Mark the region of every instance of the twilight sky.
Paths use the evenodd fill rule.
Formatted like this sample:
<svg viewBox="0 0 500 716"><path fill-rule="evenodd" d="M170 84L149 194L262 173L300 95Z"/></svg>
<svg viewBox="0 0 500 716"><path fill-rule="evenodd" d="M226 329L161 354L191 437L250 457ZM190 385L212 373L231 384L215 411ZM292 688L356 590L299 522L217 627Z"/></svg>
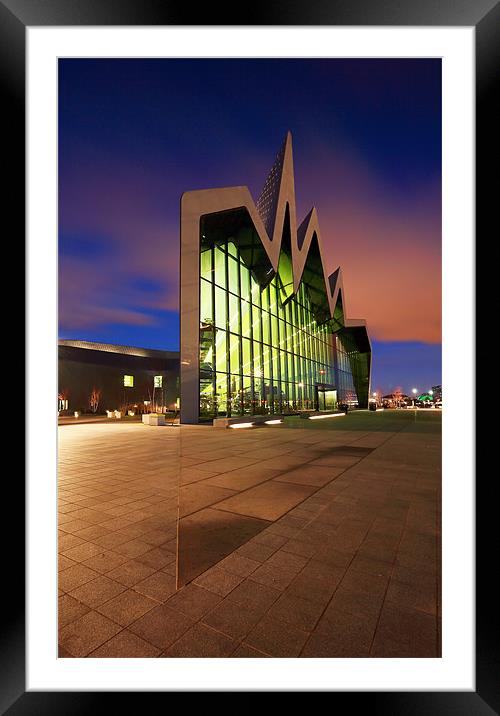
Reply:
<svg viewBox="0 0 500 716"><path fill-rule="evenodd" d="M314 60L310 59L264 60L72 60L59 60L59 337L178 350L178 283L179 199L184 190L247 184L256 201L288 128L293 136L298 223L314 204L317 209L329 272L342 265L348 316L366 318L374 349L372 389L387 392L398 386L425 390L441 381L441 60Z"/></svg>

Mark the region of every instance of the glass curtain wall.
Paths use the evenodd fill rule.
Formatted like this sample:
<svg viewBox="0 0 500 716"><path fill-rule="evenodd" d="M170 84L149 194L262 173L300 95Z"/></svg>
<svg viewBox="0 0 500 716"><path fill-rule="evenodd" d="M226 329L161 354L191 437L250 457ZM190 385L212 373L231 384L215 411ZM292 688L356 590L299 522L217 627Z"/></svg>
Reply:
<svg viewBox="0 0 500 716"><path fill-rule="evenodd" d="M335 335L338 372L338 394L339 402L345 403L354 407L358 405L358 397L356 392L352 370L352 361L356 359L357 352L355 347L347 336L342 337L338 335Z"/></svg>
<svg viewBox="0 0 500 716"><path fill-rule="evenodd" d="M328 324L318 325L314 319L305 287L302 283L298 293L283 304L282 297L287 295L278 273L263 290L255 280L241 258L238 247L231 241L210 245L202 243L200 254L200 418L250 414L282 413L315 408L315 383L334 383L334 364L333 337Z"/></svg>

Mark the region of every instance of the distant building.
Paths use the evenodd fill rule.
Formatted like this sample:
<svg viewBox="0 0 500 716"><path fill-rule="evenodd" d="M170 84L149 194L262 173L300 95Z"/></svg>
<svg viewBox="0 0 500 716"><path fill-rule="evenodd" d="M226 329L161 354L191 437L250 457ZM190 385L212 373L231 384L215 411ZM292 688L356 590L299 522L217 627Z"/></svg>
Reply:
<svg viewBox="0 0 500 716"><path fill-rule="evenodd" d="M179 353L173 352L76 340L60 340L58 346L59 380L58 409L64 412L91 412L90 399L93 390L100 394L96 412L101 415L107 410L119 410L127 406L139 413L144 412L155 402L157 407L163 411L175 408L179 395Z"/></svg>
<svg viewBox="0 0 500 716"><path fill-rule="evenodd" d="M432 386L433 396L433 400L436 401L442 401L442 385L435 385L437 386Z"/></svg>

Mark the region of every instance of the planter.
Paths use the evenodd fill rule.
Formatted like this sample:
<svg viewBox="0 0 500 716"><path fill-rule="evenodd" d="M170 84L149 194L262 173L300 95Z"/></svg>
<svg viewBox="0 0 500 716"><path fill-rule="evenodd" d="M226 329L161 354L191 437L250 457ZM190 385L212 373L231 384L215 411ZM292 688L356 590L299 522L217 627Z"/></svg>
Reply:
<svg viewBox="0 0 500 716"><path fill-rule="evenodd" d="M143 424L154 426L158 426L165 425L165 414L143 414L142 419Z"/></svg>

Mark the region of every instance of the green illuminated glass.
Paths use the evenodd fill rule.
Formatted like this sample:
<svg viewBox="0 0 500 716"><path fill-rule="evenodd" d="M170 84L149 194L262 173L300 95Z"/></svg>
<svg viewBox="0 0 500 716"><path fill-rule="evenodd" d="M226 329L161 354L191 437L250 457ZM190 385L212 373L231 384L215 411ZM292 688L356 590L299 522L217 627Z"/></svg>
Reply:
<svg viewBox="0 0 500 716"><path fill-rule="evenodd" d="M241 297L247 300L250 300L250 277L248 269L242 264L240 264L240 270L241 292Z"/></svg>
<svg viewBox="0 0 500 716"><path fill-rule="evenodd" d="M271 376L271 355L270 348L264 345L263 350L262 367L264 378L269 380Z"/></svg>
<svg viewBox="0 0 500 716"><path fill-rule="evenodd" d="M251 304L242 300L241 303L241 332L243 336L251 336Z"/></svg>
<svg viewBox="0 0 500 716"><path fill-rule="evenodd" d="M230 370L231 374L240 374L240 357L239 353L240 349L240 337L232 333L231 333L229 337L230 363Z"/></svg>
<svg viewBox="0 0 500 716"><path fill-rule="evenodd" d="M238 264L236 260L229 258L228 261L229 290L236 295L240 295L239 287Z"/></svg>
<svg viewBox="0 0 500 716"><path fill-rule="evenodd" d="M248 338L242 337L242 373L245 375L252 375L251 349L251 342Z"/></svg>
<svg viewBox="0 0 500 716"><path fill-rule="evenodd" d="M134 387L134 376L130 375L124 375L123 378L123 383L124 387Z"/></svg>
<svg viewBox="0 0 500 716"><path fill-rule="evenodd" d="M227 410L228 397L227 384L227 373L217 373L216 380L216 395L217 413L222 415L226 414Z"/></svg>
<svg viewBox="0 0 500 716"><path fill-rule="evenodd" d="M262 307L263 310L268 311L269 309L269 288L267 287L262 291L261 295Z"/></svg>
<svg viewBox="0 0 500 716"><path fill-rule="evenodd" d="M261 351L261 345L259 342L253 341L253 375L256 377L261 377L262 372Z"/></svg>
<svg viewBox="0 0 500 716"><path fill-rule="evenodd" d="M253 310L252 321L252 336L255 341L261 341L261 329L260 312L258 308L254 306Z"/></svg>
<svg viewBox="0 0 500 716"><path fill-rule="evenodd" d="M253 304L260 307L261 303L261 290L259 284L251 276L251 299Z"/></svg>
<svg viewBox="0 0 500 716"><path fill-rule="evenodd" d="M226 288L226 267L225 269L226 255L219 248L215 248L214 252L215 256L215 283L222 288Z"/></svg>
<svg viewBox="0 0 500 716"><path fill-rule="evenodd" d="M266 312L262 312L262 325L263 337L262 339L265 344L269 345L271 342L270 326L271 316Z"/></svg>
<svg viewBox="0 0 500 716"><path fill-rule="evenodd" d="M219 372L226 372L227 368L227 332L218 329L216 333L215 344L216 370Z"/></svg>
<svg viewBox="0 0 500 716"><path fill-rule="evenodd" d="M278 320L275 315L271 315L271 342L273 346L277 347L279 343L278 328Z"/></svg>
<svg viewBox="0 0 500 716"><path fill-rule="evenodd" d="M308 290L302 282L294 296L291 258L281 254L277 273L263 290L242 258L237 243L230 241L222 244L220 234L210 248L204 249L210 238L207 231L200 257L200 417L210 419L219 415L263 414L286 411L330 409L346 396L356 396L353 375L366 371L366 366L356 355L355 347L348 337L332 333L334 324L330 322L319 326L314 319ZM250 255L245 247L245 259Z"/></svg>
<svg viewBox="0 0 500 716"><path fill-rule="evenodd" d="M237 297L232 294L229 294L229 330L233 332L239 332L240 301Z"/></svg>
<svg viewBox="0 0 500 716"><path fill-rule="evenodd" d="M209 281L213 281L212 268L212 251L213 250L209 249L201 252L200 263L201 269L201 277Z"/></svg>
<svg viewBox="0 0 500 716"><path fill-rule="evenodd" d="M217 327L222 329L226 329L227 314L226 305L226 297L227 295L225 291L218 287L215 287L215 323Z"/></svg>
<svg viewBox="0 0 500 716"><path fill-rule="evenodd" d="M212 286L212 284L204 280L201 280L200 287L200 318L202 322L213 322Z"/></svg>

